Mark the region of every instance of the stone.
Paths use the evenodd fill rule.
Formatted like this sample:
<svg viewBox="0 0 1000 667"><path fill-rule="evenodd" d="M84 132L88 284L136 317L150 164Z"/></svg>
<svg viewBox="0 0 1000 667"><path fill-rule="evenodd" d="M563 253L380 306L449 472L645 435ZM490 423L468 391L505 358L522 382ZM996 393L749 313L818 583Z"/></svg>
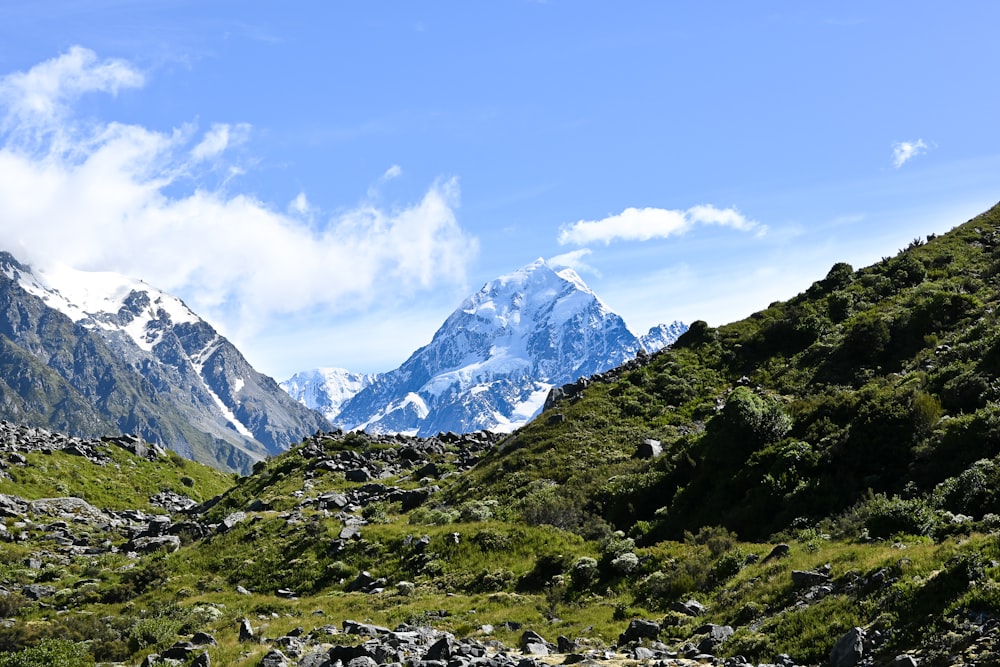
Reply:
<svg viewBox="0 0 1000 667"><path fill-rule="evenodd" d="M533 630L527 630L521 634L519 641L519 647L524 651L528 644L540 644L544 645L547 643L544 638Z"/></svg>
<svg viewBox="0 0 1000 667"><path fill-rule="evenodd" d="M864 655L864 640L866 635L865 630L859 627L855 627L846 633L836 642L831 650L830 657L830 661L831 667L854 667L859 664Z"/></svg>
<svg viewBox="0 0 1000 667"><path fill-rule="evenodd" d="M247 518L247 514L241 511L237 511L230 514L225 518L219 528L220 532L225 532L231 529L239 523L243 521Z"/></svg>
<svg viewBox="0 0 1000 667"><path fill-rule="evenodd" d="M917 667L918 663L916 659L913 656L904 654L896 656L892 664L892 667Z"/></svg>
<svg viewBox="0 0 1000 667"><path fill-rule="evenodd" d="M676 602L671 605L671 610L693 617L702 616L708 609L701 603L696 600L692 599L685 602Z"/></svg>
<svg viewBox="0 0 1000 667"><path fill-rule="evenodd" d="M649 639L653 640L657 639L660 631L660 625L653 621L634 619L629 624L626 630L619 636L618 645L621 646L644 639Z"/></svg>
<svg viewBox="0 0 1000 667"><path fill-rule="evenodd" d="M698 649L701 653L708 654L714 654L725 641L734 634L734 630L731 626L725 625L708 624L699 628L694 632L697 634L708 634L698 645Z"/></svg>
<svg viewBox="0 0 1000 667"><path fill-rule="evenodd" d="M342 528L339 534L339 539L344 540L353 540L361 538L361 531L358 525L347 525Z"/></svg>
<svg viewBox="0 0 1000 667"><path fill-rule="evenodd" d="M240 621L239 636L239 642L242 643L251 642L255 641L255 637L253 629L248 619L245 618Z"/></svg>
<svg viewBox="0 0 1000 667"><path fill-rule="evenodd" d="M576 642L564 636L560 635L557 639L557 649L559 653L564 654L574 653L578 651L578 646Z"/></svg>
<svg viewBox="0 0 1000 667"><path fill-rule="evenodd" d="M271 649L261 660L259 664L260 667L289 667L288 659L279 649Z"/></svg>
<svg viewBox="0 0 1000 667"><path fill-rule="evenodd" d="M180 549L181 544L180 537L173 535L165 535L154 537L138 537L128 543L125 547L125 551L143 554L153 553L162 549L172 553Z"/></svg>
<svg viewBox="0 0 1000 667"><path fill-rule="evenodd" d="M212 635L204 632L197 632L192 636L191 643L197 646L204 646L209 645L214 646L218 643Z"/></svg>
<svg viewBox="0 0 1000 667"><path fill-rule="evenodd" d="M784 543L777 544L772 549L764 559L763 562L766 563L772 560L786 557L790 555L791 549L789 545Z"/></svg>
<svg viewBox="0 0 1000 667"><path fill-rule="evenodd" d="M451 659L453 650L452 642L450 638L446 636L440 639L429 647L425 653L423 659L425 660L442 661L446 662Z"/></svg>
<svg viewBox="0 0 1000 667"><path fill-rule="evenodd" d="M646 439L637 447L636 458L643 459L653 459L659 457L663 452L662 446L659 440L652 439Z"/></svg>
<svg viewBox="0 0 1000 667"><path fill-rule="evenodd" d="M183 661L187 661L195 651L196 647L190 642L178 642L166 649L160 654L162 658L179 660Z"/></svg>
<svg viewBox="0 0 1000 667"><path fill-rule="evenodd" d="M30 584L23 587L21 590L22 595L28 599L37 601L55 594L56 589L50 586L38 584Z"/></svg>
<svg viewBox="0 0 1000 667"><path fill-rule="evenodd" d="M211 667L211 663L209 654L207 652L203 652L194 659L191 663L191 667Z"/></svg>
<svg viewBox="0 0 1000 667"><path fill-rule="evenodd" d="M830 578L829 574L825 574L818 571L809 571L793 570L791 574L792 582L797 587L810 587L820 585L828 582Z"/></svg>

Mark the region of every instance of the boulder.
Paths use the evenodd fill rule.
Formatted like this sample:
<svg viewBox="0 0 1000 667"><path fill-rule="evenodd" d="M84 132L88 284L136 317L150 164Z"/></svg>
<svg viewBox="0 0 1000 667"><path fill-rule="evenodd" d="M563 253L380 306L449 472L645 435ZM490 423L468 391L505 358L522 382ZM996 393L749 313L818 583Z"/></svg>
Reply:
<svg viewBox="0 0 1000 667"><path fill-rule="evenodd" d="M659 457L663 452L662 446L659 440L652 439L646 439L637 447L636 458L643 459L651 459Z"/></svg>
<svg viewBox="0 0 1000 667"><path fill-rule="evenodd" d="M660 627L658 623L648 620L634 619L629 624L626 630L619 636L618 645L622 646L645 639L657 640L660 631Z"/></svg>
<svg viewBox="0 0 1000 667"><path fill-rule="evenodd" d="M708 624L697 629L695 634L704 634L708 635L698 644L698 650L704 654L715 654L721 645L730 637L734 634L734 630L731 626L723 625Z"/></svg>
<svg viewBox="0 0 1000 667"><path fill-rule="evenodd" d="M162 549L170 553L177 551L181 547L181 542L179 537L175 535L165 535L154 537L139 537L129 542L125 547L125 552L132 552L142 554L153 553Z"/></svg>
<svg viewBox="0 0 1000 667"><path fill-rule="evenodd" d="M702 616L708 609L701 603L696 600L692 599L685 602L676 602L671 605L671 610L693 617Z"/></svg>
<svg viewBox="0 0 1000 667"><path fill-rule="evenodd" d="M830 661L831 667L854 667L859 664L864 654L864 640L866 635L865 630L859 627L855 627L846 633L836 642L831 650L830 657Z"/></svg>
<svg viewBox="0 0 1000 667"><path fill-rule="evenodd" d="M239 636L239 642L243 643L256 641L253 629L248 619L245 618L240 621Z"/></svg>
<svg viewBox="0 0 1000 667"><path fill-rule="evenodd" d="M823 584L829 581L830 576L821 572L815 571L807 571L793 570L791 574L793 584L797 587L801 588L814 586Z"/></svg>
<svg viewBox="0 0 1000 667"><path fill-rule="evenodd" d="M781 543L774 546L772 549L764 559L763 562L766 563L772 560L786 557L790 555L791 547L787 544Z"/></svg>
<svg viewBox="0 0 1000 667"><path fill-rule="evenodd" d="M289 667L288 659L279 649L271 649L261 660L259 664L262 667Z"/></svg>

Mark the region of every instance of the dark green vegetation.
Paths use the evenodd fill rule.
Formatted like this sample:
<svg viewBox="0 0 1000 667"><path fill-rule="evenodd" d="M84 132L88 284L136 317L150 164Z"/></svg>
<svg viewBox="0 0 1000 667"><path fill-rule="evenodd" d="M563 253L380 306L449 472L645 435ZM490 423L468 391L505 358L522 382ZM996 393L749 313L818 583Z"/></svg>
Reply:
<svg viewBox="0 0 1000 667"><path fill-rule="evenodd" d="M611 647L631 618L655 619L668 646L699 640L698 628L707 622L732 625L736 633L715 652L767 663L783 652L801 663L823 663L835 641L854 625L866 628L882 663L905 651L920 655L923 664L996 663L1000 588L1000 331L996 311L1000 295L1000 207L944 235L914 242L896 255L860 271L839 263L802 295L717 330L696 321L673 348L598 378L474 461L458 444L445 444L428 454L434 469L382 465L377 458L394 445L359 434L321 436L255 468L253 474L239 479L198 520L216 526L240 510L247 516L227 529L183 538L180 550L131 559L120 554L80 555L59 567L25 568L25 559L46 546L40 522L0 550L0 579L6 585L44 582L56 591L37 602L15 593L1 598L2 615L16 620L0 631L0 649L70 650L57 640L88 638L87 656L65 660L134 661L199 629L214 632L213 664L256 665L265 647L236 643L236 622L247 616L269 636L357 617L384 625L423 623L471 636L488 622L499 640L515 644L517 633L502 628L503 621L521 622L551 639L560 634ZM316 463L337 458L369 467L378 481L349 481L345 472ZM376 487L419 491L440 488L406 511ZM382 593L351 592L362 570L385 580ZM333 491L370 500L332 509L317 500ZM212 481L190 474L189 496L208 497ZM14 477L1 491L23 495L40 483ZM636 458L637 447L647 438L661 442L662 455ZM708 608L702 617L687 616L675 604L694 598ZM362 519L361 534L341 539L346 520ZM786 557L766 558L778 541L788 545Z"/></svg>

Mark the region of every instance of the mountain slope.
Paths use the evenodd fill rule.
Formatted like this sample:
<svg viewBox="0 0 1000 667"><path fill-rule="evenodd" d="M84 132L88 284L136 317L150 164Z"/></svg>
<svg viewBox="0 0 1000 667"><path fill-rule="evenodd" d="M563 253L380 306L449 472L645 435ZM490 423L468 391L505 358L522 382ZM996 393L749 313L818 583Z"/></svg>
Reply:
<svg viewBox="0 0 1000 667"><path fill-rule="evenodd" d="M303 437L329 426L323 417L292 400L271 379L256 372L230 343L177 299L144 284L112 273L90 273L64 269L36 273L4 252L0 257L0 364L3 370L0 403L4 417L84 436L130 431L196 460L243 472L255 461L288 448Z"/></svg>
<svg viewBox="0 0 1000 667"><path fill-rule="evenodd" d="M467 432L484 429L510 432L538 413L550 388L612 368L635 356L642 345L617 314L611 312L571 269L553 270L540 259L528 266L490 282L464 302L447 319L428 344L417 351L396 370L380 375L345 403L334 421L349 428L362 428L377 432L402 432L424 436L444 431Z"/></svg>
<svg viewBox="0 0 1000 667"><path fill-rule="evenodd" d="M947 512L979 519L1000 512L1000 497L993 486L1000 480L1000 402L1000 319L1000 205L944 235L916 241L896 255L859 271L839 263L804 293L745 319L715 329L697 321L671 348L609 374L552 409L561 419L535 419L464 479L455 498L486 498L510 505L543 503L550 521L571 527L598 520L627 531L638 526L652 535L677 537L706 525L718 525L755 539L799 525L829 532L836 517L855 529L861 520L868 536L887 536L898 530L928 534L946 529ZM663 453L654 458L637 458L638 448L646 438L658 441ZM538 499L523 495L533 479L545 484ZM516 471L517 485L506 483Z"/></svg>

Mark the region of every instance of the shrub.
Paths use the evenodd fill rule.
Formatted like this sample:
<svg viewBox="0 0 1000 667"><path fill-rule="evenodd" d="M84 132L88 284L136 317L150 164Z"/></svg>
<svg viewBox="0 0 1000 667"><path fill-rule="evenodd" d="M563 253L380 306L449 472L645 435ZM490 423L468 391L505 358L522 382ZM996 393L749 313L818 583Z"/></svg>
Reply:
<svg viewBox="0 0 1000 667"><path fill-rule="evenodd" d="M639 562L638 556L634 553L630 552L626 552L615 557L611 562L611 566L614 571L623 574L629 574L638 568Z"/></svg>
<svg viewBox="0 0 1000 667"><path fill-rule="evenodd" d="M925 501L918 499L904 499L897 496L889 498L882 494L875 494L864 506L864 525L871 537L886 538L899 534L922 535L930 535L936 523L936 517L934 512Z"/></svg>
<svg viewBox="0 0 1000 667"><path fill-rule="evenodd" d="M459 508L459 515L460 521L468 523L475 522L482 522L493 518L493 512L489 501L470 500L462 504Z"/></svg>
<svg viewBox="0 0 1000 667"><path fill-rule="evenodd" d="M582 589L586 588L597 579L598 573L598 563L596 559L588 557L581 557L576 560L571 569L570 573L573 584L578 588Z"/></svg>
<svg viewBox="0 0 1000 667"><path fill-rule="evenodd" d="M71 641L60 639L44 639L35 646L23 649L15 653L0 654L0 667L39 667L43 665L47 667L91 667L95 662L87 653L85 646Z"/></svg>

